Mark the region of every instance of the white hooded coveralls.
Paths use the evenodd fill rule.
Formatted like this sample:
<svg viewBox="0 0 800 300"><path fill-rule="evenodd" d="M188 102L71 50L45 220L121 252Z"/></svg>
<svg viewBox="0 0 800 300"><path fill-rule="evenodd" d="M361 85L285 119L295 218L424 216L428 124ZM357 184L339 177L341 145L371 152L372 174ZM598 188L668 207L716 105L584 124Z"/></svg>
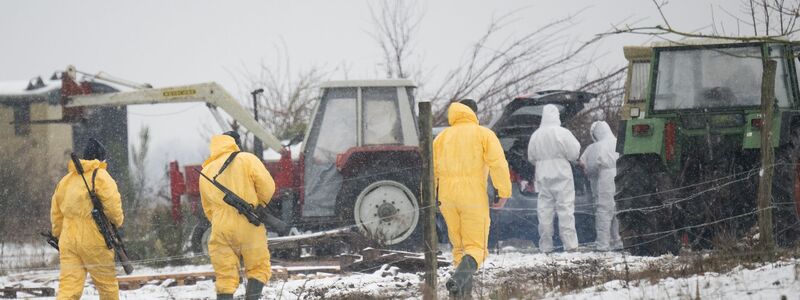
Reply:
<svg viewBox="0 0 800 300"><path fill-rule="evenodd" d="M595 219L596 223L596 249L602 251L621 249L622 243L619 233L619 226L617 218L615 217L616 211L614 197L615 191L616 161L620 155L615 150L617 140L614 136L608 124L603 121L596 121L591 126L590 133L595 142L586 148L580 160L586 167L586 173L590 181L592 192L596 205Z"/></svg>
<svg viewBox="0 0 800 300"><path fill-rule="evenodd" d="M577 161L580 151L580 144L570 131L562 127L557 107L553 105L544 105L542 116L541 125L532 135L528 147L528 158L535 166L535 174L536 186L539 192L537 204L538 230L540 238L539 245L541 252L553 252L553 228L554 208L558 215L560 236L565 250L574 250L578 245L575 224L574 212L575 194L572 171L569 161Z"/></svg>

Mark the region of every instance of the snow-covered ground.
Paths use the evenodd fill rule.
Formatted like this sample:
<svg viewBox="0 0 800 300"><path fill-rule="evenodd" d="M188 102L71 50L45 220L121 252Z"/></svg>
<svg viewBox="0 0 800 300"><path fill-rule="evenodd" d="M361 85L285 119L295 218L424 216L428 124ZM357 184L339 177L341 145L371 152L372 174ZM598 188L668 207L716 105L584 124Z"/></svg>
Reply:
<svg viewBox="0 0 800 300"><path fill-rule="evenodd" d="M58 253L48 245L43 242L29 243L6 243L0 242L0 274L6 273L10 270L14 270L45 267L56 265L58 261Z"/></svg>
<svg viewBox="0 0 800 300"><path fill-rule="evenodd" d="M666 278L658 280L632 280L626 284L624 280L603 281L603 276L641 272L688 262L683 258L670 256L654 257L635 257L614 253L578 253L534 254L512 251L490 256L476 276L474 294L476 298L495 299L508 297L529 298L588 299L682 299L695 297L719 299L726 298L779 299L783 294L790 299L800 299L800 260L788 259L750 269L738 267L729 272L721 274L711 273L683 278ZM421 274L402 273L393 267L385 267L378 270L341 276L321 273L313 275L296 277L290 280L272 280L264 290L263 299L309 299L336 298L359 299L368 298L391 299L414 299L420 297ZM170 282L147 285L139 289L121 292L121 299L211 299L215 297L214 284L210 279L193 285L169 287ZM58 287L58 270L52 268L42 268L0 276L0 287L20 286L31 287ZM159 274L212 271L211 265L186 266L158 268L139 267L133 275ZM450 267L439 269L439 283L438 290L441 298L446 298L444 283L449 276ZM97 292L88 281L84 293L84 299L97 299ZM588 287L573 290L563 290L569 283L592 282ZM501 290L515 290L517 294L502 294ZM235 295L242 295L245 289L241 286Z"/></svg>

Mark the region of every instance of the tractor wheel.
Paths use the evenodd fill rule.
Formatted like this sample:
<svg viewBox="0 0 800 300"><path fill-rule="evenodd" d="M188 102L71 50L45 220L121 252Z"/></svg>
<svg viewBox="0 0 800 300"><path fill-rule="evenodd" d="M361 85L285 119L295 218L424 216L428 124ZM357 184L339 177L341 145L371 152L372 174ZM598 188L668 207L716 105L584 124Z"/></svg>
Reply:
<svg viewBox="0 0 800 300"><path fill-rule="evenodd" d="M192 232L191 239L191 243L190 247L192 252L197 255L208 254L208 241L210 237L211 229L210 231L211 226L209 222L203 218L194 228Z"/></svg>
<svg viewBox="0 0 800 300"><path fill-rule="evenodd" d="M382 246L387 246L395 249L414 250L413 247L418 247L421 236L420 212L418 198L418 179L414 175L407 172L392 170L378 170L378 171L356 176L348 181L338 202L339 215L342 216L346 225L355 225L362 234L369 240Z"/></svg>
<svg viewBox="0 0 800 300"><path fill-rule="evenodd" d="M659 255L667 253L677 253L680 247L676 232L670 232L673 228L672 209L668 207L656 208L670 198L671 193L672 181L658 158L629 156L620 158L617 164L618 173L615 179L617 193L615 198L617 205L620 233L626 250L635 255ZM636 210L651 207L656 209L650 209Z"/></svg>
<svg viewBox="0 0 800 300"><path fill-rule="evenodd" d="M773 189L772 194L773 204L776 208L773 211L773 220L776 243L780 246L791 246L795 244L800 236L800 167L798 160L800 157L800 126L794 126L790 135L792 141L775 150L775 166L773 176Z"/></svg>

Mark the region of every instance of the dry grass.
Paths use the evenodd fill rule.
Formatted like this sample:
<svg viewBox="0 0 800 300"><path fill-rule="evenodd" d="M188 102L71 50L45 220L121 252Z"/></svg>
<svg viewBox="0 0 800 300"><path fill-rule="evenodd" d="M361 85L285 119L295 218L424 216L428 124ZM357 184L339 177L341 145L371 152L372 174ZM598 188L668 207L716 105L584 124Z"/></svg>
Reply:
<svg viewBox="0 0 800 300"><path fill-rule="evenodd" d="M512 269L498 274L492 286L483 286L475 290L483 289L487 293L481 293L491 299L531 299L540 298L549 293L555 292L566 294L593 287L601 291L604 283L619 280L627 288L637 287L643 284L654 284L665 278L684 278L709 272L726 273L739 266L750 269L758 267L777 258L800 257L800 249L782 249L772 253L750 249L725 248L727 249L707 252L688 252L671 259L649 262L645 266L634 271L626 264L621 268L611 268L602 261L594 259L570 266L558 265L554 263L538 267Z"/></svg>

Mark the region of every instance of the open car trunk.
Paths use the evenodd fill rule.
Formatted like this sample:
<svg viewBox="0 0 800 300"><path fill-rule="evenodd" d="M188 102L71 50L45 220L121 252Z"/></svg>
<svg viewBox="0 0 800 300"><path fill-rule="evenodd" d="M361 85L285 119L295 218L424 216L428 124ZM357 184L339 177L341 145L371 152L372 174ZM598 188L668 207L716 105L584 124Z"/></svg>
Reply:
<svg viewBox="0 0 800 300"><path fill-rule="evenodd" d="M584 108L585 104L597 95L585 92L560 90L540 91L530 95L516 98L506 106L502 114L492 126L492 130L496 133L500 141L512 171L517 176L512 176L514 181L524 180L533 181L534 172L533 167L527 160L527 150L530 136L540 126L542 110L545 104L554 104L559 110L562 123L567 121Z"/></svg>

